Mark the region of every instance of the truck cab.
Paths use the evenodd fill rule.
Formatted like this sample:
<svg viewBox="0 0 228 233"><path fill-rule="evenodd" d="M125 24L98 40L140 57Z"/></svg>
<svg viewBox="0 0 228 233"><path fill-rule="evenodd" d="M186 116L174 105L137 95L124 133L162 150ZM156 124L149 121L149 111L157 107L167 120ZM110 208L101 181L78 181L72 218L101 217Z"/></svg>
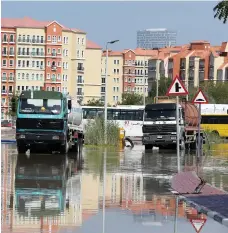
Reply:
<svg viewBox="0 0 228 233"><path fill-rule="evenodd" d="M67 100L69 99L60 92L50 91L36 91L31 90L27 91L22 91L21 95L19 96L17 109L16 132L16 137L18 152L21 153L25 153L27 149L32 147L36 148L40 148L41 146L45 146L48 148L58 148L62 152L67 152L68 148L68 143L69 139L68 132L68 115L71 110L71 100Z"/></svg>
<svg viewBox="0 0 228 233"><path fill-rule="evenodd" d="M180 135L180 143L181 147L184 147L184 136L185 128L184 111L181 105L179 105L179 117L178 121L179 127L179 132L177 132L176 105L176 103L158 103L154 104L149 104L145 106L143 121L143 125L142 129L143 133L142 143L145 145L145 149L151 149L155 146L160 148L161 147L168 147L176 145L176 137L177 133Z"/></svg>

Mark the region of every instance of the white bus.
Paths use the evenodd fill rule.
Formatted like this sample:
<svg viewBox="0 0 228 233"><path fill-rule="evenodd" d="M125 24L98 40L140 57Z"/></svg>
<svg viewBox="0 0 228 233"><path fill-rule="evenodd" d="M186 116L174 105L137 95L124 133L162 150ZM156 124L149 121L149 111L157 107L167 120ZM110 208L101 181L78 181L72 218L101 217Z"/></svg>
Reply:
<svg viewBox="0 0 228 233"><path fill-rule="evenodd" d="M141 137L142 135L142 128L143 116L144 106L140 105L132 105L134 106L126 105L118 105L120 106L112 107L108 107L107 114L107 119L110 120L117 122L119 125L119 127L123 127L125 130L125 135L131 137ZM88 119L93 119L98 116L103 116L104 114L104 107L88 106L82 106L83 114L83 125L87 124Z"/></svg>

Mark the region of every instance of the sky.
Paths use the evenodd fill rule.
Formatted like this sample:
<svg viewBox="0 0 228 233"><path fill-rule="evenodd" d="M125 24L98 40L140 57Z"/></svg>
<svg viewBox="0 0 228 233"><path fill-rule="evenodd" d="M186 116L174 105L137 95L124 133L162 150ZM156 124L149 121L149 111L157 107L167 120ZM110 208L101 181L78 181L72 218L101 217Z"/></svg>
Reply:
<svg viewBox="0 0 228 233"><path fill-rule="evenodd" d="M136 34L137 30L152 28L166 28L178 31L177 44L186 44L194 40L206 40L210 41L212 45L220 45L222 41L227 41L228 37L228 23L224 24L214 17L213 7L216 5L217 1L205 1L199 2L195 1L189 2L184 1L168 2L152 2L123 2L119 1L113 2L109 1L91 2L67 2L53 1L48 2L40 1L34 2L30 1L18 2L8 2L4 1L2 4L2 17L19 18L27 16L39 20L50 21L55 20L67 27L81 29L87 32L87 38L97 43L102 47L105 47L106 42L112 40L121 40L117 43L112 45L112 50L119 50L123 49L136 48L137 39Z"/></svg>

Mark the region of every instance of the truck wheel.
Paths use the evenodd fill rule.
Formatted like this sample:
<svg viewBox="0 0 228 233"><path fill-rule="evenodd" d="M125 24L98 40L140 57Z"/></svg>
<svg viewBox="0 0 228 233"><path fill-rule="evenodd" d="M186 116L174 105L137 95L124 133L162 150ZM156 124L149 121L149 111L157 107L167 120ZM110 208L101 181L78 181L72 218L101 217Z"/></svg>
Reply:
<svg viewBox="0 0 228 233"><path fill-rule="evenodd" d="M145 150L152 150L153 146L152 144L149 144L145 145Z"/></svg>
<svg viewBox="0 0 228 233"><path fill-rule="evenodd" d="M27 150L26 145L17 145L17 149L19 154L25 154Z"/></svg>
<svg viewBox="0 0 228 233"><path fill-rule="evenodd" d="M64 144L65 145L60 145L60 153L63 154L67 154L69 149L69 146L67 140L66 140Z"/></svg>
<svg viewBox="0 0 228 233"><path fill-rule="evenodd" d="M74 142L76 143L72 146L71 151L74 152L78 152L78 142Z"/></svg>

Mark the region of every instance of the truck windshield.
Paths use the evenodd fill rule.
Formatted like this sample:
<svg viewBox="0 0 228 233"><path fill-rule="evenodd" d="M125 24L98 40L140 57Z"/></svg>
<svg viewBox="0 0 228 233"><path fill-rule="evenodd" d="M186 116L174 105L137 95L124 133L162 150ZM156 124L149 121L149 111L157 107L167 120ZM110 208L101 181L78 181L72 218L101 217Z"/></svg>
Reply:
<svg viewBox="0 0 228 233"><path fill-rule="evenodd" d="M145 111L144 117L144 121L149 121L154 120L152 121L161 120L175 120L176 118L176 111L174 110L164 109L166 110L151 110Z"/></svg>
<svg viewBox="0 0 228 233"><path fill-rule="evenodd" d="M19 110L20 113L33 114L60 114L61 112L62 104L61 99L20 99Z"/></svg>

